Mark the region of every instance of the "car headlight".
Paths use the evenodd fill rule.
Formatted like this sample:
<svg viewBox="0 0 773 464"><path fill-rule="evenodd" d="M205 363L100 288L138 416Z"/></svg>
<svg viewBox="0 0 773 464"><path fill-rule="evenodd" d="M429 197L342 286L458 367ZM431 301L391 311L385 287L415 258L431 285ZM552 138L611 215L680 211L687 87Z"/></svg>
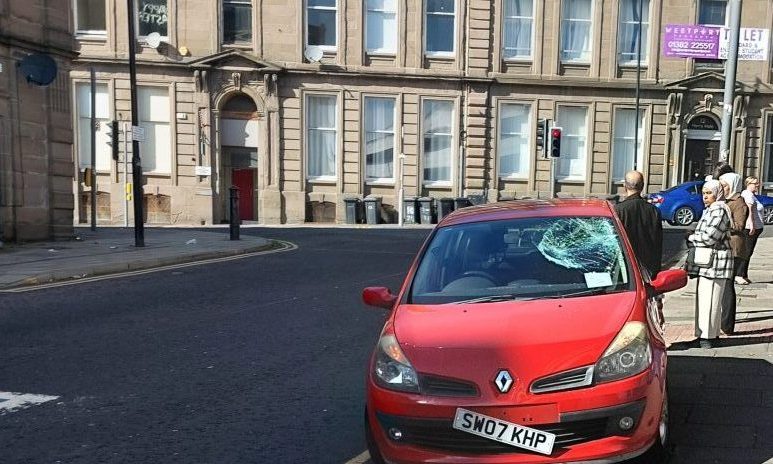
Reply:
<svg viewBox="0 0 773 464"><path fill-rule="evenodd" d="M600 383L617 380L635 375L645 370L650 364L652 360L652 354L646 325L641 322L627 322L597 363L594 371L595 381Z"/></svg>
<svg viewBox="0 0 773 464"><path fill-rule="evenodd" d="M377 383L381 386L388 389L419 393L419 388L418 377L410 362L402 351L394 335L389 334L381 336L376 351L374 369L375 378Z"/></svg>

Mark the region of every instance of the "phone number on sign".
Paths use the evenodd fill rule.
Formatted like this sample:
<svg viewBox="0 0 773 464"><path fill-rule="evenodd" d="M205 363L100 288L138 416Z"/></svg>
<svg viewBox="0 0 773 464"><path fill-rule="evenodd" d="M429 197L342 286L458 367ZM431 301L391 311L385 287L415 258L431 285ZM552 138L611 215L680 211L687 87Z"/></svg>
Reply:
<svg viewBox="0 0 773 464"><path fill-rule="evenodd" d="M671 49L676 51L679 50L712 50L718 45L714 43L702 42L673 41L669 41L667 45Z"/></svg>

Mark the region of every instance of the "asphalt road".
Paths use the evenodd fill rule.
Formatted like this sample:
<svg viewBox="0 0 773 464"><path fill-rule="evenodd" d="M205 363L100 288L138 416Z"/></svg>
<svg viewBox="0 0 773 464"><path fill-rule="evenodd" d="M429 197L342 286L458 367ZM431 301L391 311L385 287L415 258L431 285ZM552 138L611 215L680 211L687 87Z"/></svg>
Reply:
<svg viewBox="0 0 773 464"><path fill-rule="evenodd" d="M244 233L291 241L300 247L295 251L189 268L17 294L0 294L0 391L57 396L55 400L0 415L0 460L4 463L111 463L115 462L286 463L341 464L363 452L362 411L366 359L378 335L385 314L360 303L360 289L371 284L397 287L428 230L242 229ZM666 229L666 259L681 249L682 229Z"/></svg>

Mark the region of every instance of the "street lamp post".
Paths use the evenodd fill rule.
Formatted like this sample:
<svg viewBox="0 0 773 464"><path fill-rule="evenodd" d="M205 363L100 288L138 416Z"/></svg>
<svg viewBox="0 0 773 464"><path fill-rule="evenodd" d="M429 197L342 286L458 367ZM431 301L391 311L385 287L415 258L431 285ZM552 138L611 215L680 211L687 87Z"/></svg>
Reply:
<svg viewBox="0 0 773 464"><path fill-rule="evenodd" d="M143 201L142 182L142 170L140 154L139 142L133 134L132 141L132 170L135 247L144 247ZM129 46L129 62L130 84L131 114L132 134L134 128L138 126L138 115L136 73L136 61L135 57L136 49L135 16L134 0L127 0L128 18Z"/></svg>
<svg viewBox="0 0 773 464"><path fill-rule="evenodd" d="M728 57L726 62L724 95L723 99L722 126L719 159L718 161L728 162L729 158L732 133L732 117L737 65L741 17L741 0L730 0L729 7L730 19L729 26L729 38Z"/></svg>

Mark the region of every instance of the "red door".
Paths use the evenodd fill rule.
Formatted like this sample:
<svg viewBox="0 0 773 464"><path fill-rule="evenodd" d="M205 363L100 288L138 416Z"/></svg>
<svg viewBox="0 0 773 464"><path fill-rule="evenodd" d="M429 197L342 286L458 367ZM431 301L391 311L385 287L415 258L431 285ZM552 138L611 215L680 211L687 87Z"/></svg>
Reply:
<svg viewBox="0 0 773 464"><path fill-rule="evenodd" d="M254 220L254 169L234 169L232 172L232 181L233 185L239 188L239 211L241 220Z"/></svg>

